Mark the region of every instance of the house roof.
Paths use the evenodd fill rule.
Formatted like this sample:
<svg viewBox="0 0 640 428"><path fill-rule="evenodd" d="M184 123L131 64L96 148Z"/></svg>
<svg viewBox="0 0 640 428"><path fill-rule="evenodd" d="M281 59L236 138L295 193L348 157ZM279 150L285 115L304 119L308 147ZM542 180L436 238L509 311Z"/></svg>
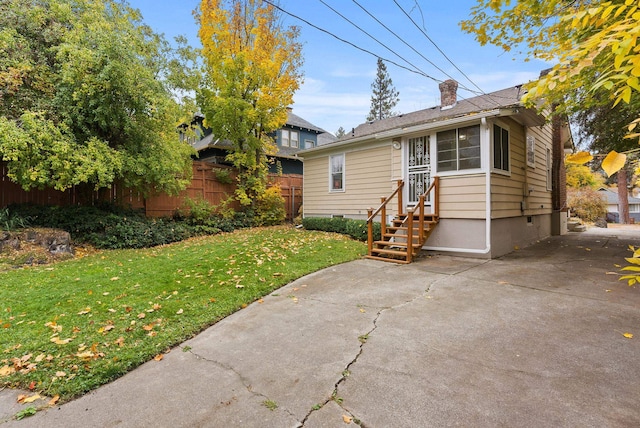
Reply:
<svg viewBox="0 0 640 428"><path fill-rule="evenodd" d="M210 134L192 144L192 147L198 152L199 152L208 148L220 148L224 149L232 146L231 142L227 140L221 140L210 133ZM328 134L327 132L296 115L289 110L286 125L297 128L304 129L314 132L320 135ZM291 147L278 147L277 157L295 158L295 155L302 149ZM195 117L202 119L205 117L198 113Z"/></svg>
<svg viewBox="0 0 640 428"><path fill-rule="evenodd" d="M344 144L378 138L398 136L411 132L434 128L446 124L451 124L468 120L477 120L482 117L497 116L511 116L527 126L538 126L545 123L545 119L534 110L522 107L521 98L527 92L519 85L474 97L460 100L451 107L442 108L438 106L392 117L360 124L344 137L332 143L312 149L304 150L307 152L321 150L333 144Z"/></svg>
<svg viewBox="0 0 640 428"><path fill-rule="evenodd" d="M611 188L602 187L597 190L604 194L608 204L618 204L619 200L619 197L617 189ZM632 196L628 196L628 204L640 204L640 199Z"/></svg>
<svg viewBox="0 0 640 428"><path fill-rule="evenodd" d="M316 132L318 134L325 133L326 131L312 124L299 116L295 114L289 109L286 125L303 129Z"/></svg>

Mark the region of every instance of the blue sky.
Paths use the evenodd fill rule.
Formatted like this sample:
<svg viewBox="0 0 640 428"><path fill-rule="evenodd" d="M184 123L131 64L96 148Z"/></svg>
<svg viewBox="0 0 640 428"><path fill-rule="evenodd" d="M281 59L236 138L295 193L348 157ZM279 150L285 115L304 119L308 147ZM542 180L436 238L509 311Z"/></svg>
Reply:
<svg viewBox="0 0 640 428"><path fill-rule="evenodd" d="M439 105L438 82L452 77L462 85L477 91L476 84L483 92L490 92L536 79L542 69L549 68L548 64L535 60L528 61L490 46L482 47L469 35L460 30L459 22L468 16L475 0L280 0L280 7L374 54L366 53L283 13L285 25L298 25L301 29L300 40L303 44L305 82L294 98L293 112L319 127L333 133L341 126L347 131L365 121L370 107L371 87L376 71L376 55L409 68L416 68L428 78L387 62L387 69L395 87L399 92L400 101L394 110L404 113ZM140 9L146 23L170 40L177 35L185 35L195 47L200 45L197 35L197 28L192 12L200 2L196 0L130 0L131 6ZM388 47L387 49L330 9L328 5ZM437 46L437 49L402 11L396 2L405 10ZM404 40L406 44L386 29L363 10L358 4ZM459 96L467 98L475 95L459 88ZM439 52L438 48L444 52L451 62ZM467 80L456 67L472 80Z"/></svg>

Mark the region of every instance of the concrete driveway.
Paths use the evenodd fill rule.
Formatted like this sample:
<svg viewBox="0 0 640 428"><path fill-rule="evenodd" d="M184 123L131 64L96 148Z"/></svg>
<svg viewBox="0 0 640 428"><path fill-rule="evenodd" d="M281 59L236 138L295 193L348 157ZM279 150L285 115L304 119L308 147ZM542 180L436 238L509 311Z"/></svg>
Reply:
<svg viewBox="0 0 640 428"><path fill-rule="evenodd" d="M295 281L247 308L227 318L167 354L163 360L149 362L120 379L68 404L42 411L22 421L6 420L0 427L332 427L355 426L371 427L518 426L549 427L640 427L640 290L617 280L615 264L624 264L628 244L640 245L640 232L617 229L592 229L584 233L554 237L496 260L478 260L426 254L410 265L361 260L326 269ZM4 417L16 413L15 391L4 390ZM631 340L622 334L633 333Z"/></svg>

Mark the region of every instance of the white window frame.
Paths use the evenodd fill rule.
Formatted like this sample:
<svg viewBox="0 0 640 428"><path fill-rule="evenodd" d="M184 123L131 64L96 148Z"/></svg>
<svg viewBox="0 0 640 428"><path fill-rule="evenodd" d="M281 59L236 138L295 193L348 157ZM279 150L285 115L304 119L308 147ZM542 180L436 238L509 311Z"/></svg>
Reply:
<svg viewBox="0 0 640 428"><path fill-rule="evenodd" d="M344 152L339 154L329 156L329 192L345 192L346 188L345 178L346 176L345 172L346 168L345 156ZM341 187L335 187L334 174L341 174ZM340 163L341 168L341 172L334 172L333 165L334 167L334 159Z"/></svg>
<svg viewBox="0 0 640 428"><path fill-rule="evenodd" d="M438 174L450 175L457 174L467 174L472 172L476 172L482 169L482 137L483 131L479 124L477 125L462 126L452 129L448 129L440 131L435 134L435 147L436 159L435 157L436 170ZM477 127L479 132L478 139L478 160L480 165L478 167L468 168L460 168L460 134L458 130L473 127ZM456 135L455 160L457 168L448 170L441 170L439 163L440 163L440 152L438 145L438 134L449 131L455 131Z"/></svg>
<svg viewBox="0 0 640 428"><path fill-rule="evenodd" d="M290 147L295 148L299 148L299 135L298 131L291 130L290 133ZM295 139L294 137L295 135Z"/></svg>
<svg viewBox="0 0 640 428"><path fill-rule="evenodd" d="M494 123L491 129L491 171L500 174L507 175L511 176L511 160L510 155L511 141L510 128L500 123ZM503 135L502 131L506 131L507 135L506 159L507 169L504 169L504 161L505 157L503 152L501 157L502 163L499 167L495 165L496 137L496 128L500 129L500 147L501 153L504 148L502 144L502 139Z"/></svg>
<svg viewBox="0 0 640 428"><path fill-rule="evenodd" d="M289 147L290 143L290 137L289 139L290 131L286 129L283 129L279 132L281 132L281 146L284 147Z"/></svg>
<svg viewBox="0 0 640 428"><path fill-rule="evenodd" d="M629 213L640 213L640 204L634 203L628 205L629 207Z"/></svg>
<svg viewBox="0 0 640 428"><path fill-rule="evenodd" d="M316 147L316 143L313 140L307 139L304 140L305 145L305 149L312 148Z"/></svg>
<svg viewBox="0 0 640 428"><path fill-rule="evenodd" d="M526 162L528 167L535 168L535 148L536 144L535 137L531 135L527 135L526 138Z"/></svg>

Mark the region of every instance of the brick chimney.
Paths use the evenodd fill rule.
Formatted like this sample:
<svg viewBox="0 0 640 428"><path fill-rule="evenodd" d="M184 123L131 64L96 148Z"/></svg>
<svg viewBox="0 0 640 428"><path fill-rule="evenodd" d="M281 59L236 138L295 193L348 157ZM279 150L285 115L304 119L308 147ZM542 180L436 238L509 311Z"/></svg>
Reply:
<svg viewBox="0 0 640 428"><path fill-rule="evenodd" d="M439 84L439 88L441 93L441 109L445 109L452 108L456 104L457 100L457 92L458 84L455 80L449 79Z"/></svg>

